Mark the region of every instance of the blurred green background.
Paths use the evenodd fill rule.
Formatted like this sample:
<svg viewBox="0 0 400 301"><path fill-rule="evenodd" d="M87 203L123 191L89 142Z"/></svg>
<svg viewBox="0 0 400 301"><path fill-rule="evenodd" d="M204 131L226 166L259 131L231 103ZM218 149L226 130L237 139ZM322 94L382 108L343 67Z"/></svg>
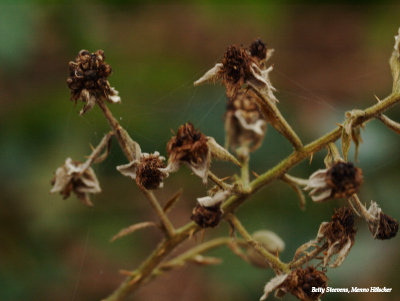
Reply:
<svg viewBox="0 0 400 301"><path fill-rule="evenodd" d="M127 162L114 142L111 154L103 164L94 167L104 192L93 197L95 208L86 208L73 196L63 202L61 195L49 195L50 181L55 170L68 156L81 161L90 152L89 143L96 145L109 128L98 107L80 118L81 102L76 106L70 101L66 82L68 61L74 59L80 49L103 50L114 71L109 81L120 93L123 104L110 106L115 115L146 152L160 151L164 155L171 130L190 120L207 135L214 136L222 145L224 140L223 117L226 101L223 87L218 85L194 88L191 83L217 62L229 44L248 45L254 38L261 38L274 49L272 81L278 90L279 108L306 143L313 140L342 121L346 110L366 107L375 103L374 94L383 99L391 90L391 78L388 61L400 21L400 7L388 2L383 5L368 4L316 5L315 1L296 3L263 2L244 5L198 1L191 4L135 3L106 1L88 4L76 1L60 4L50 1L24 2L0 5L0 163L0 300L99 300L109 294L124 278L118 270L135 268L157 244L162 235L150 227L113 243L108 240L123 227L140 221L156 219L134 182L116 172L115 166ZM272 277L272 272L254 268L241 261L226 248L209 253L224 259L223 265L211 267L189 266L164 275L139 290L132 300L259 300L264 283ZM295 193L283 184L276 181L258 193L240 209L238 215L249 230L271 229L286 241L286 249L281 255L284 260L290 260L299 245L315 236L320 222L329 220L334 208L343 205L344 200L315 204L308 200L306 211L300 211ZM356 242L342 267L328 271L329 285L335 287L352 287L386 286L394 288L392 294L329 294L323 300L399 300L400 237L387 241L374 240L363 222L359 221ZM400 220L399 184L400 174L399 138L377 121L371 121L363 134L359 166L363 168L365 181L359 197L365 202L376 200L386 213ZM183 167L178 173L171 175L157 195L164 203L179 187L184 187L183 197L170 216L177 226L187 223L196 197L205 196L206 188ZM258 173L265 171L291 153L291 146L270 127L262 147L251 157L251 169ZM294 169L291 174L306 177L322 166L324 153L315 154L312 164L305 162ZM239 171L228 164L215 162L211 168L221 177ZM228 234L227 225L206 232L206 238ZM387 115L400 121L400 108L395 108Z"/></svg>

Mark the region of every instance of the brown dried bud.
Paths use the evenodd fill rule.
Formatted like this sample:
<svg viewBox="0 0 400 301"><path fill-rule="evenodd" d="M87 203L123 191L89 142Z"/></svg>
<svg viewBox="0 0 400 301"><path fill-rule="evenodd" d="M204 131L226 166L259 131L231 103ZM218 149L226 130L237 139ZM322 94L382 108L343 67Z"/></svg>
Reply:
<svg viewBox="0 0 400 301"><path fill-rule="evenodd" d="M226 138L228 145L234 148L243 147L243 146L247 147L252 151L256 150L261 144L266 131L266 122L265 118L261 112L255 99L256 95L249 90L243 91L237 93L236 97L229 100L227 107L227 111L225 115L225 124Z"/></svg>
<svg viewBox="0 0 400 301"><path fill-rule="evenodd" d="M260 39L256 39L250 46L249 49L251 56L256 57L261 60L267 59L266 58L267 52L267 48L265 44Z"/></svg>
<svg viewBox="0 0 400 301"><path fill-rule="evenodd" d="M213 227L217 226L219 223L221 219L222 215L222 211L220 207L220 202L215 205L206 207L199 204L198 203L192 212L191 219L192 220L198 225L202 228Z"/></svg>
<svg viewBox="0 0 400 301"><path fill-rule="evenodd" d="M280 294L286 294L284 293L289 292L301 300L305 300L310 301L318 300L322 293L318 292L312 292L312 287L321 287L326 289L327 285L327 277L323 272L319 271L312 266L305 268L306 269L299 268L293 271L280 286L278 289L277 294L278 297L283 296Z"/></svg>
<svg viewBox="0 0 400 301"><path fill-rule="evenodd" d="M375 238L383 240L388 239L395 237L398 231L399 224L398 221L387 215L382 212L380 212L379 222L376 233L375 234Z"/></svg>
<svg viewBox="0 0 400 301"><path fill-rule="evenodd" d="M107 79L112 71L111 66L105 62L104 50L97 50L96 52L92 53L86 50L81 50L74 61L69 62L69 76L67 80L67 84L71 91L71 99L75 101L75 102L80 99L85 102L85 106L81 112L83 114L94 106L96 99L102 98L115 103L120 101L118 94L118 92L111 87Z"/></svg>
<svg viewBox="0 0 400 301"><path fill-rule="evenodd" d="M332 188L331 197L336 198L347 198L357 192L363 181L362 172L361 168L355 167L351 162L338 162L329 169L327 175L327 184Z"/></svg>
<svg viewBox="0 0 400 301"><path fill-rule="evenodd" d="M166 159L157 152L154 152L154 154L142 153L139 160L135 160L125 165L117 166L117 168L123 175L128 176L135 180L139 187L147 189L155 189L163 187L163 181L168 175L168 173L164 171L165 165L163 162Z"/></svg>

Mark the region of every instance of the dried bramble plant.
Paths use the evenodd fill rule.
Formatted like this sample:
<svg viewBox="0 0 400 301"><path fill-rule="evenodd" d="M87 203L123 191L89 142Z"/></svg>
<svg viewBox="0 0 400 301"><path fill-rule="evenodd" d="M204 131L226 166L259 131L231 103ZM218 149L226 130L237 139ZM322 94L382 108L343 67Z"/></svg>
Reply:
<svg viewBox="0 0 400 301"><path fill-rule="evenodd" d="M133 179L143 193L158 216L160 224L152 221L141 222L123 229L113 237L112 241L147 227L158 226L164 233L164 238L157 247L137 269L128 273L125 281L104 300L111 301L124 300L144 283L170 270L191 262L206 265L220 263L218 259L202 256L208 250L226 245L242 259L257 267L274 269L276 276L265 285L262 301L274 290L277 298L289 293L302 300L319 300L321 293L311 291L312 286L327 287L326 269L341 266L354 244L357 230L354 226L357 216L365 221L373 237L382 240L396 237L399 224L395 219L384 213L377 203L372 201L368 210L356 194L362 189L363 178L361 169L348 161L348 152L352 141L357 151L361 140L360 130L369 120L378 119L390 129L400 134L400 124L382 114L400 101L400 28L390 60L393 79L393 90L387 97L366 109L346 112L344 122L334 130L306 145L300 139L278 109L278 102L268 74L274 69L266 65L273 52L260 39L256 40L247 48L235 46L228 47L221 61L194 83L195 87L206 82L221 82L226 89L227 109L225 116L226 148L219 145L214 139L202 133L191 123L182 124L167 144L168 161L157 152L143 154L140 146L114 118L105 101L111 103L120 102L118 92L110 86L108 79L112 68L107 64L102 49L90 54L87 50L80 51L75 61L70 62L70 75L67 81L73 101L81 99L84 104L81 114L98 105L113 130L106 135L84 163L78 163L69 158L56 170L51 191L69 197L72 192L87 205L92 205L88 195L102 191L91 166L104 160L108 154L110 140L114 135L129 162L116 167L122 174ZM269 230L260 230L251 235L234 214L238 207L258 191L275 180L283 180L298 194L302 208L306 200L303 190L309 191L310 198L317 203L339 198L347 200L348 206L336 209L330 222L322 222L315 239L300 246L289 263L282 262L279 257L285 246L281 238ZM176 229L168 215L174 204L179 201L182 189L172 196L163 208L151 190L161 189L169 173L176 172L184 164L207 185L209 179L215 184L205 196L198 198L186 225ZM274 167L253 179L249 170L250 155L263 143L268 123L292 144L294 151ZM171 256L173 250L184 241L191 238L197 231L208 231L225 221L230 225L230 235L199 243L194 247L178 255ZM287 174L292 167L326 148L325 168L316 171L306 180ZM211 171L211 158L229 161L240 167L240 174L221 178ZM342 143L341 154L334 143L340 139Z"/></svg>

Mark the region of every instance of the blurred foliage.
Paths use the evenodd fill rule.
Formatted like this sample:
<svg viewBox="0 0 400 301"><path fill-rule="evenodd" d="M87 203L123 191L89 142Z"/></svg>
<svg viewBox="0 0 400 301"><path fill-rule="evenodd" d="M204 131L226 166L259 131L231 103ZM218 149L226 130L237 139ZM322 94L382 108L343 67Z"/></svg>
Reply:
<svg viewBox="0 0 400 301"><path fill-rule="evenodd" d="M121 92L122 104L110 107L115 115L147 152L158 150L163 154L172 129L188 120L223 144L223 118L226 102L223 88L219 86L192 88L192 82L217 61L230 43L247 45L259 36L276 49L272 80L278 90L279 107L307 143L342 121L344 112L354 107L365 107L374 103L374 93L383 98L391 89L391 79L387 62L400 19L399 6L323 6L301 0L301 5L278 5L277 1L253 1L252 5L216 5L209 1L194 1L192 5L180 3L163 5L159 2L105 0L96 4L39 0L17 4L0 3L0 99L2 107L0 114L0 188L2 195L0 206L0 300L99 300L114 289L123 278L117 270L135 268L162 237L151 228L110 244L109 239L122 228L136 222L156 218L133 182L117 173L115 166L126 162L115 142L108 159L96 169L104 193L94 197L95 208L85 208L73 197L63 202L60 195L48 195L53 171L69 156L80 161L90 152L89 143L95 145L109 129L97 108L82 117L78 116L81 105L70 102L66 83L67 63L83 48L93 51L102 47L114 71L109 81ZM257 300L272 272L255 269L235 257L227 248L211 252L225 260L221 266L203 268L188 267L164 276L140 290L134 300ZM298 245L314 237L320 222L328 220L334 208L343 205L343 200L314 205L309 201L305 212L299 209L295 193L282 183L276 182L262 190L240 209L238 215L251 232L263 228L273 230L286 241L286 249L280 256L289 261ZM364 201L377 200L385 211L400 220L400 204L397 200L400 176L399 138L379 123L372 120L363 134L359 164L364 170L365 182L360 196ZM331 286L382 286L398 288L400 262L397 250L400 246L398 237L390 241L373 241L365 224L360 223L355 245L342 267L328 272ZM184 169L167 179L165 188L157 193L163 202L180 187L184 187L183 198L171 214L177 226L187 222L196 197L205 195L206 191L198 178L189 176L189 171ZM291 153L291 146L270 127L263 145L252 157L251 168L260 174ZM322 166L324 152L315 155L311 164L304 162L291 171L293 175L305 177ZM213 170L222 177L239 171L226 163L214 163ZM366 295L331 295L324 300L362 300ZM207 231L206 238L219 234L228 235L227 227L223 226L214 231ZM380 300L392 300L400 296L395 288L391 296L379 295ZM388 114L395 119L400 120L400 110L396 108Z"/></svg>

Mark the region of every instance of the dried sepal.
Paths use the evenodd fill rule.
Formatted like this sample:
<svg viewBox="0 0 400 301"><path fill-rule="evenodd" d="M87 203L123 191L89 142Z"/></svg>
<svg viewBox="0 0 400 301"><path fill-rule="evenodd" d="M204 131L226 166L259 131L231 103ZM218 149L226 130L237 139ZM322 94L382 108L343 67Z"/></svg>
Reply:
<svg viewBox="0 0 400 301"><path fill-rule="evenodd" d="M221 79L221 73L223 65L222 63L217 63L214 67L205 73L201 78L194 82L194 86L198 86L204 83L205 83L209 82L214 83Z"/></svg>
<svg viewBox="0 0 400 301"><path fill-rule="evenodd" d="M74 193L85 205L90 206L94 206L90 199L90 194L100 193L101 189L99 183L95 174L92 168L87 164L74 161L70 158L67 158L64 164L56 170L55 175L51 182L53 186L50 192L55 193L59 192L65 199L69 197L71 193Z"/></svg>
<svg viewBox="0 0 400 301"><path fill-rule="evenodd" d="M229 191L224 190L220 190L214 194L213 195L199 198L197 198L197 201L200 206L207 207L211 207L221 203L232 193Z"/></svg>
<svg viewBox="0 0 400 301"><path fill-rule="evenodd" d="M308 184L304 189L308 191L313 201L320 202L333 198L347 198L357 192L363 181L362 173L361 169L348 162L338 162L327 169L322 169L315 172L310 176Z"/></svg>
<svg viewBox="0 0 400 301"><path fill-rule="evenodd" d="M383 212L376 202L371 201L371 204L368 210L369 217L368 217L367 221L369 228L370 232L373 234L374 238L382 240L389 239L395 237L398 231L399 224L398 221Z"/></svg>
<svg viewBox="0 0 400 301"><path fill-rule="evenodd" d="M137 231L138 230L143 229L149 227L153 227L157 225L153 222L142 222L130 226L126 228L121 229L118 233L111 238L110 242L112 242L120 238L124 237Z"/></svg>
<svg viewBox="0 0 400 301"><path fill-rule="evenodd" d="M290 293L296 297L301 300L310 301L316 301L321 297L322 293L318 292L312 292L312 287L318 287L327 288L327 279L326 275L322 272L316 269L312 265L304 269L300 268L294 270L289 274L285 274L279 275L269 281L266 285L264 289L264 294L259 300L265 300L270 292L276 290L275 295L277 297L282 297L288 293Z"/></svg>
<svg viewBox="0 0 400 301"><path fill-rule="evenodd" d="M81 50L74 61L69 62L69 76L67 80L67 84L71 91L71 99L76 102L80 99L84 102L84 106L80 112L81 115L93 108L98 99L103 99L111 103L118 103L121 101L117 91L109 85L108 78L112 71L111 66L105 62L104 50L97 50L96 52L92 53L86 50Z"/></svg>
<svg viewBox="0 0 400 301"><path fill-rule="evenodd" d="M218 144L214 138L208 136L207 139L207 144L209 148L209 150L213 158L224 161L229 161L233 163L238 166L241 166L240 162L231 154L225 148Z"/></svg>
<svg viewBox="0 0 400 301"><path fill-rule="evenodd" d="M358 153L358 149L359 145L362 141L359 127L354 127L354 123L359 116L363 114L363 111L359 110L352 110L345 113L346 119L341 127L342 127L342 133L341 137L342 147L342 152L344 160L347 161L348 157L348 153L350 149L352 139L356 147L356 151L355 155L357 159Z"/></svg>
<svg viewBox="0 0 400 301"><path fill-rule="evenodd" d="M162 162L166 159L162 156L160 156L159 152L154 152L154 154L142 153L138 160L134 160L127 164L123 165L117 166L117 170L121 172L124 175L130 177L134 180L136 180L138 186L142 188L151 190L152 189L163 188L163 180L169 175L165 170L165 164Z"/></svg>

